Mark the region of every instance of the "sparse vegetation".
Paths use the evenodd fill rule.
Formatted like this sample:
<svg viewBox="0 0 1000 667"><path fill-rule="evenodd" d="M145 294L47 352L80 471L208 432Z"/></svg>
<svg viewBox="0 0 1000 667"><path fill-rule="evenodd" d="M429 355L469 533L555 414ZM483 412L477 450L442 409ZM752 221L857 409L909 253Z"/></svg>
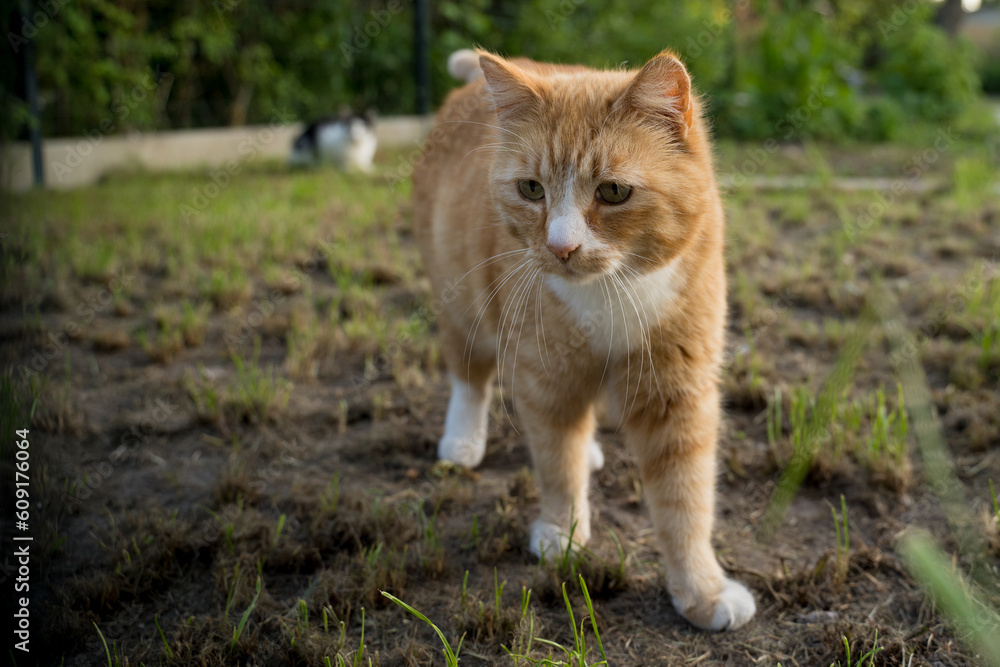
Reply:
<svg viewBox="0 0 1000 667"><path fill-rule="evenodd" d="M913 151L895 146L857 152L780 147L760 173L814 173L821 186L803 192L732 187L726 195L732 315L727 346L716 547L724 566L753 589L760 615L737 634L704 635L686 627L671 606L642 499L641 476L616 433L602 432L607 465L593 477L594 537L537 563L524 555L539 496L522 439L497 402L484 466L474 472L434 463L448 383L434 337L431 299L409 229L409 185L386 185L400 155L385 155L374 178L323 171L290 174L267 164L246 169L206 207L184 220L177 211L205 174L122 175L94 189L22 195L4 215L1 356L8 365L0 379L3 429L31 424L32 452L55 451L65 459L31 483L51 493L36 521L46 532L46 585L52 593L41 650L46 664L189 665L301 664L340 667L441 663L445 641L460 664L773 665L977 665L975 634L915 568L907 575L894 550L899 535L917 522L951 550L946 571L966 572L961 590L981 619L999 604L987 576L1000 554L1000 510L991 481L1000 433L1000 302L993 264L973 260L993 251L996 201L976 195L981 167L942 157L927 173L956 187L920 194L901 193L870 224L863 219L880 194L836 189L837 174L901 175ZM722 172L737 173L753 146L720 145ZM927 415L938 415L945 457L926 454ZM889 329L877 287L898 300L903 335ZM935 467L941 459L957 487L942 496ZM379 591L386 591L436 623L439 633ZM923 369L925 390L906 379L906 363ZM953 521L951 508L964 505L967 518Z"/></svg>
<svg viewBox="0 0 1000 667"><path fill-rule="evenodd" d="M846 581L850 564L850 540L846 501L842 494L841 499L841 513L839 518L835 509L831 507L837 537L836 558L834 580L838 587Z"/></svg>

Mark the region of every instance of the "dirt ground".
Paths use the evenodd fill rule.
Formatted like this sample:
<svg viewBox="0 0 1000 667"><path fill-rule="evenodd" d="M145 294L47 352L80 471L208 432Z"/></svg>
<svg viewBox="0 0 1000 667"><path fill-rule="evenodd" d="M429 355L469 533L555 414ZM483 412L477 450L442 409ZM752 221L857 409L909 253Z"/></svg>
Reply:
<svg viewBox="0 0 1000 667"><path fill-rule="evenodd" d="M408 185L391 177L404 156L390 155L375 178L288 172L274 166L245 171L188 226L183 203L208 182L201 172L161 177L126 174L84 191L18 197L5 209L0 361L11 381L4 399L10 424L30 426L32 486L31 654L10 650L17 665L206 665L445 664L434 630L379 594L386 590L425 614L460 651L462 665L519 664L502 647L537 660L567 658L540 638L573 648L574 635L561 587L564 581L578 627L587 612L577 575L587 582L604 651L611 665L848 665L873 649L872 665L977 665L975 650L922 591L899 556L899 540L918 526L930 530L963 570L978 556L996 576L1000 546L988 480L1000 480L1000 334L1000 282L995 274L1000 247L1000 210L995 199L957 179L944 190L917 194L839 192L834 186L791 192L728 191L730 315L715 543L723 567L753 590L759 613L748 625L732 633L706 634L687 625L669 604L633 460L611 430L601 434L608 463L593 479L594 538L587 550L539 564L527 552L526 530L536 513L537 491L515 414L495 403L486 459L473 473L434 462L448 394L421 270L409 229ZM832 424L777 532L763 540L762 520L803 426L877 285L893 294L918 353L962 492L988 552L960 554L941 503L931 486L899 402L893 352L881 324L875 323L837 405ZM850 552L839 552L835 521L847 507ZM585 623L589 665L602 660L589 622ZM896 155L876 173L903 174ZM4 554L15 527L5 522ZM953 158L938 174L951 180ZM14 457L4 449L5 477Z"/></svg>

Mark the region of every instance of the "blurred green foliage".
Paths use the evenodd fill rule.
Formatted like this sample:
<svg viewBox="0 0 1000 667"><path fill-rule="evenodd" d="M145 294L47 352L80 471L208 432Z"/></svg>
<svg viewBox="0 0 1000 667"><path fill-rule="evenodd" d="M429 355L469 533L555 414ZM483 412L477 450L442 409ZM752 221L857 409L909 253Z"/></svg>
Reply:
<svg viewBox="0 0 1000 667"><path fill-rule="evenodd" d="M431 81L436 104L455 83L445 71L449 53L474 44L503 53L557 62L580 62L596 66L638 65L665 47L676 51L690 67L698 90L705 96L717 135L746 139L894 139L915 122L940 123L956 118L981 94L972 51L933 26L931 3L907 0L892 4L871 0L713 0L673 2L658 0L444 0L431 3ZM35 52L43 105L43 133L49 135L190 127L266 122L273 117L307 119L336 113L345 104L359 110L374 105L384 114L413 113L416 95L413 59L413 5L407 0L130 0L43 0L32 5L27 23L11 10L0 16L11 48L19 55L27 39ZM19 70L9 58L0 68L3 136L23 135L25 122Z"/></svg>

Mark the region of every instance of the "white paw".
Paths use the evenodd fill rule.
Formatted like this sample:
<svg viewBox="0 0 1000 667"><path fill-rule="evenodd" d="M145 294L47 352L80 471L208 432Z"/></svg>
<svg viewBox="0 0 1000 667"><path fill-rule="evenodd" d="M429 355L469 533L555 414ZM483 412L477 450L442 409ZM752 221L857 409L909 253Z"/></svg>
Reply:
<svg viewBox="0 0 1000 667"><path fill-rule="evenodd" d="M532 524L529 545L530 551L537 557L551 560L565 553L568 540L566 533L556 525L539 519Z"/></svg>
<svg viewBox="0 0 1000 667"><path fill-rule="evenodd" d="M485 439L471 438L463 438L445 435L439 442L438 449L438 459L447 460L470 469L477 467L482 461L485 455L486 445Z"/></svg>
<svg viewBox="0 0 1000 667"><path fill-rule="evenodd" d="M486 448L488 417L488 409L492 388L478 389L452 376L452 389L445 423L444 434L438 445L438 459L447 460L471 469L479 465L483 460Z"/></svg>
<svg viewBox="0 0 1000 667"><path fill-rule="evenodd" d="M600 443L596 440L592 440L589 446L588 453L589 466L591 471L597 471L603 468L605 462L605 458L601 449Z"/></svg>
<svg viewBox="0 0 1000 667"><path fill-rule="evenodd" d="M756 611L756 606L753 596L745 586L738 582L727 578L720 593L714 612L708 622L701 622L688 616L678 605L675 598L674 603L675 608L691 622L702 629L713 631L733 630L743 625L752 618Z"/></svg>

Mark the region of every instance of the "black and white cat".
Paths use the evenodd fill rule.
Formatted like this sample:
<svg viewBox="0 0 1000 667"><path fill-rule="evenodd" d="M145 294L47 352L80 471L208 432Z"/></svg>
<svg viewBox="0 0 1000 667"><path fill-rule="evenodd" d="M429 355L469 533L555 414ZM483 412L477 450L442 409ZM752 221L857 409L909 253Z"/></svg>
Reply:
<svg viewBox="0 0 1000 667"><path fill-rule="evenodd" d="M373 158L377 147L377 141L375 133L375 123L377 115L374 110L369 110L362 116L343 111L338 118L329 117L309 124L302 133L294 141L289 161L290 166L310 166L322 163L331 163L345 170L371 171Z"/></svg>

